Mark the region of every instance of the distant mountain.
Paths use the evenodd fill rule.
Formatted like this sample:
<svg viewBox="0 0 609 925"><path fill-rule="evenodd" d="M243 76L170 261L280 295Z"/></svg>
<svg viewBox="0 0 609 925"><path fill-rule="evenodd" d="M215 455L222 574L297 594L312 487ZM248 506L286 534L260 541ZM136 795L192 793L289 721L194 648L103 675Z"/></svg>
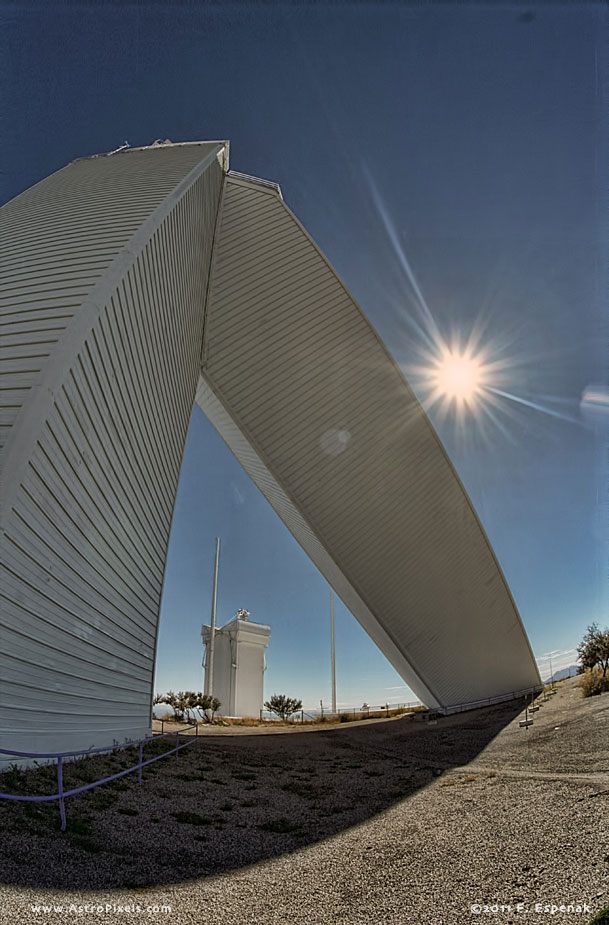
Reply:
<svg viewBox="0 0 609 925"><path fill-rule="evenodd" d="M555 682L562 679L574 676L577 674L579 666L577 665L572 665L555 672L551 677L544 681L545 684L551 683L553 681Z"/></svg>

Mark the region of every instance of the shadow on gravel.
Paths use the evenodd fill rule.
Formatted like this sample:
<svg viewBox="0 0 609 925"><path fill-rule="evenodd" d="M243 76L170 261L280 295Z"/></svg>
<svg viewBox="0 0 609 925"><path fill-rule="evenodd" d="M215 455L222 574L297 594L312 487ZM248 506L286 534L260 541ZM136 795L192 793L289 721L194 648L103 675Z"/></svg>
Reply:
<svg viewBox="0 0 609 925"><path fill-rule="evenodd" d="M189 747L146 768L141 788L134 773L66 800L68 826L65 832L59 831L57 802L20 804L0 800L0 829L3 833L0 860L0 881L22 886L91 890L158 886L227 871L297 850L362 822L410 797L446 770L470 762L524 707L518 701L439 719L436 725L418 722L409 717L357 726L335 726L319 731L277 735L205 736ZM66 790L132 765L138 759L124 751L108 756L87 758L67 765L64 774ZM55 793L54 767L2 774L1 792ZM147 748L161 752L161 742L152 742Z"/></svg>

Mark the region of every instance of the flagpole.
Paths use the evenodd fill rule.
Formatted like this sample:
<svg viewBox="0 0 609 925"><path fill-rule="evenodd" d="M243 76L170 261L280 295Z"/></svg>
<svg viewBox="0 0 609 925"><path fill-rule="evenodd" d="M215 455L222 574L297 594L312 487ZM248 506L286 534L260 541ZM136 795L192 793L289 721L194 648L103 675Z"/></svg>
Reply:
<svg viewBox="0 0 609 925"><path fill-rule="evenodd" d="M331 672L332 694L332 713L336 715L336 682L335 659L335 635L334 612L334 607L333 590L331 587L330 592L331 629Z"/></svg>
<svg viewBox="0 0 609 925"><path fill-rule="evenodd" d="M206 678L206 694L213 696L214 668L215 636L216 630L216 611L217 593L218 573L220 542L220 538L216 538L216 544L214 576L212 599L210 636Z"/></svg>

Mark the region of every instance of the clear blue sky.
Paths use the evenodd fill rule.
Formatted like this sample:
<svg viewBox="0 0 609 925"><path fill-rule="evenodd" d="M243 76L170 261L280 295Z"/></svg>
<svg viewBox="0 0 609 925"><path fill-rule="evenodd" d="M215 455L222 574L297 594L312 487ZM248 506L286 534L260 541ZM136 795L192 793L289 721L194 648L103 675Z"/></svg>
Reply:
<svg viewBox="0 0 609 925"><path fill-rule="evenodd" d="M496 396L495 422L481 412L461 421L435 407L429 411L482 520L509 582L536 655L554 651L557 666L574 661L573 649L591 620L606 623L609 599L607 549L601 506L607 478L607 424L583 419L578 406L587 384L607 382L608 213L608 21L606 5L401 4L64 3L4 3L0 14L3 54L2 74L3 202L76 157L156 140L230 139L232 168L280 182L286 200L343 278L419 392L427 397L412 369L421 364L421 305L407 271L408 265L443 338L467 340L474 326L483 324L481 347L506 366L493 385L511 397ZM272 628L265 689L302 697L307 706L329 701L329 589L197 409L192 418L172 533L159 641L156 689L201 688L200 623L208 619L215 535L222 536L219 605L221 623L241 607ZM337 603L338 704L400 702L413 696L343 606Z"/></svg>

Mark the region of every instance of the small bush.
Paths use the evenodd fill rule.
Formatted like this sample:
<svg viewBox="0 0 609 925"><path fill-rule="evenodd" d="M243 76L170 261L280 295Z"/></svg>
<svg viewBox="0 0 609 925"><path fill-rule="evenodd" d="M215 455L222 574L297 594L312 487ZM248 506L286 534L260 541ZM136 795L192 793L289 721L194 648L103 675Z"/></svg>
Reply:
<svg viewBox="0 0 609 925"><path fill-rule="evenodd" d="M590 925L609 925L609 906L607 906L599 912L590 923Z"/></svg>
<svg viewBox="0 0 609 925"><path fill-rule="evenodd" d="M116 793L109 791L94 792L91 803L93 810L103 810L109 808L119 799Z"/></svg>
<svg viewBox="0 0 609 925"><path fill-rule="evenodd" d="M179 811L172 814L176 821L183 824L202 825L207 825L211 824L213 820L208 817L202 816L196 813L187 811Z"/></svg>
<svg viewBox="0 0 609 925"><path fill-rule="evenodd" d="M60 818L57 806L54 801L46 803L26 802L23 805L23 814L27 819L37 823L41 823L52 828L57 828L60 822Z"/></svg>
<svg viewBox="0 0 609 925"><path fill-rule="evenodd" d="M24 793L27 789L27 778L23 770L15 763L10 766L9 770L5 771L2 776L2 789L14 793Z"/></svg>
<svg viewBox="0 0 609 925"><path fill-rule="evenodd" d="M314 784L304 781L290 781L289 783L282 785L281 789L287 792L309 799L317 797L322 792Z"/></svg>
<svg viewBox="0 0 609 925"><path fill-rule="evenodd" d="M294 832L298 830L299 826L282 817L281 818L258 825L261 830L279 834L286 834Z"/></svg>
<svg viewBox="0 0 609 925"><path fill-rule="evenodd" d="M302 701L295 698L290 698L282 694L281 695L273 694L269 701L264 703L265 708L269 711L275 713L285 721L293 714L302 710Z"/></svg>
<svg viewBox="0 0 609 925"><path fill-rule="evenodd" d="M609 691L609 675L603 677L599 669L587 669L580 677L579 686L582 690L584 697L588 697L601 694L605 692Z"/></svg>
<svg viewBox="0 0 609 925"><path fill-rule="evenodd" d="M73 818L67 817L66 834L87 837L92 834L91 820L81 817L71 817Z"/></svg>
<svg viewBox="0 0 609 925"><path fill-rule="evenodd" d="M82 850L86 851L90 853L99 853L103 850L99 845L90 838L85 837L74 838L73 843L74 845Z"/></svg>

